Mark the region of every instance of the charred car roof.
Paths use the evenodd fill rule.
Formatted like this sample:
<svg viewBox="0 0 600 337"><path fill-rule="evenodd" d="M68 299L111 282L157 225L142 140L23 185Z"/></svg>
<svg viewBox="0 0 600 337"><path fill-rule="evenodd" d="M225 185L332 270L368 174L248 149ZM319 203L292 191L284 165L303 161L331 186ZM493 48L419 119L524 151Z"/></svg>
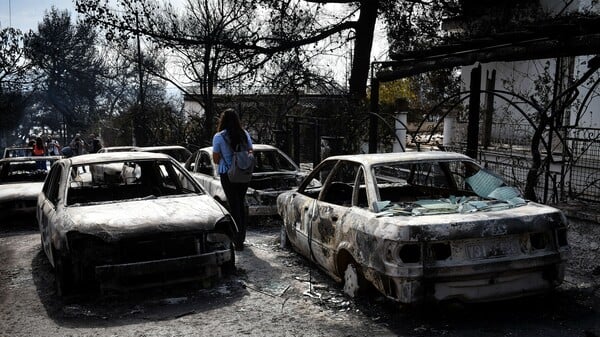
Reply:
<svg viewBox="0 0 600 337"><path fill-rule="evenodd" d="M465 155L459 153L436 151L432 151L428 152L404 152L382 153L347 155L340 155L328 157L326 160L346 160L360 163L367 166L382 164L388 164L396 162L427 161L461 160L475 161L473 159Z"/></svg>
<svg viewBox="0 0 600 337"><path fill-rule="evenodd" d="M168 160L172 158L165 154L160 153L148 152L109 152L107 153L101 153L87 154L71 157L67 159L62 159L62 161L67 161L74 165L82 165L90 163L108 162L115 161L138 160L150 160L161 159Z"/></svg>

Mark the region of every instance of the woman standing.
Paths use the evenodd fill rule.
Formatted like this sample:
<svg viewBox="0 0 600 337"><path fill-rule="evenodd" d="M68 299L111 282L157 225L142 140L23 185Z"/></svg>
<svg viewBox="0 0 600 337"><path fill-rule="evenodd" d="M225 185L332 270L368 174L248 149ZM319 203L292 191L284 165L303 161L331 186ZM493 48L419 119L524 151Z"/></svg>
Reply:
<svg viewBox="0 0 600 337"><path fill-rule="evenodd" d="M41 137L36 137L35 142L33 146L32 151L33 156L44 156L46 152L46 148L44 143ZM41 160L37 160L36 163L36 169L39 170L46 170L46 162Z"/></svg>
<svg viewBox="0 0 600 337"><path fill-rule="evenodd" d="M243 244L245 240L246 232L246 208L245 195L248 188L248 183L231 183L228 177L227 172L232 163L234 149L239 145L252 153L252 141L247 131L242 128L238 114L232 109L226 109L221 115L218 123L217 132L213 138L213 160L218 166L218 172L220 176L220 180L229 204L230 211L238 228L237 236L235 239L235 250L243 250Z"/></svg>
<svg viewBox="0 0 600 337"><path fill-rule="evenodd" d="M35 138L35 142L33 145L32 152L34 156L44 156L46 152L46 148L44 143L41 137L37 137Z"/></svg>

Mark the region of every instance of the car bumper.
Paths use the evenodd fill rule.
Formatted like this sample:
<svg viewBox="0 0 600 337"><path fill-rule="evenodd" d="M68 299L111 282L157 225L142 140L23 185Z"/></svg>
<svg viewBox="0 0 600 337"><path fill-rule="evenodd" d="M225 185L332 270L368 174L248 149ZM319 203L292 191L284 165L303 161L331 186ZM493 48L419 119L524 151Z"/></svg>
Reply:
<svg viewBox="0 0 600 337"><path fill-rule="evenodd" d="M421 275L416 277L384 277L380 285L388 297L403 303L412 303L421 301L425 299L440 301L456 299L465 302L482 302L520 297L544 292L554 288L561 283L564 277L565 262L569 252L564 252L537 258L517 261L510 260L481 264L475 264L451 267L422 268L408 272L413 275Z"/></svg>
<svg viewBox="0 0 600 337"><path fill-rule="evenodd" d="M228 249L199 255L131 263L95 266L96 277L99 282L102 289L112 289L121 290L135 288L151 287L179 283L201 280L207 280L217 278L221 276L221 266L224 264L233 260L232 251Z"/></svg>

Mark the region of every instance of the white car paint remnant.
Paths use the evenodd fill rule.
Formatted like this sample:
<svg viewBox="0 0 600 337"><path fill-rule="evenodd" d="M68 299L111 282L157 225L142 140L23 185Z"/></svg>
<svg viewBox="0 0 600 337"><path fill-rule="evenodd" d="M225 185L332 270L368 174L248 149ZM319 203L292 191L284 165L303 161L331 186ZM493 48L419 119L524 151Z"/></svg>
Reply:
<svg viewBox="0 0 600 337"><path fill-rule="evenodd" d="M223 271L228 272L236 267L232 241L237 229L227 210L209 196L177 161L168 155L148 152L113 152L83 155L57 161L52 167L37 200L38 220L44 251L55 270L57 289L60 295L82 286L98 286L102 289L124 289L219 278Z"/></svg>
<svg viewBox="0 0 600 337"><path fill-rule="evenodd" d="M320 266L336 280L345 283L344 290L352 296L359 292L365 281L389 298L402 303L412 303L427 300L446 300L455 299L467 302L488 301L529 295L553 289L563 281L566 261L570 254L567 238L567 221L562 212L554 208L525 200L517 189L506 184L499 176L479 166L477 162L461 154L431 151L427 152L346 155L327 158L311 172L297 190L282 193L277 200L277 209L284 221L281 237L295 250Z"/></svg>

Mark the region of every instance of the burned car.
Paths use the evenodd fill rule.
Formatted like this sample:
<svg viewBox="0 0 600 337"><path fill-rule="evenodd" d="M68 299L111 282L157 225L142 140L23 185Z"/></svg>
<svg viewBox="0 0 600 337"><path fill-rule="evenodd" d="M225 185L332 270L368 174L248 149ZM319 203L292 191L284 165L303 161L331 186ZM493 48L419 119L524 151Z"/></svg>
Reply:
<svg viewBox="0 0 600 337"><path fill-rule="evenodd" d="M39 157L11 157L0 159L0 219L16 218L17 217L30 215L34 217L37 204L37 197L41 190L49 168L52 161L61 157L44 156Z"/></svg>
<svg viewBox="0 0 600 337"><path fill-rule="evenodd" d="M37 216L44 251L55 271L57 290L60 295L71 289L91 285L95 288L123 290L199 280L215 280L225 272L234 269L235 257L231 240L237 229L227 210L208 195L180 164L168 155L142 152L115 152L83 155L60 160L53 164L39 196Z"/></svg>
<svg viewBox="0 0 600 337"><path fill-rule="evenodd" d="M134 146L112 146L108 147L103 147L97 151L99 152L97 153L117 152L120 152L135 151L136 147Z"/></svg>
<svg viewBox="0 0 600 337"><path fill-rule="evenodd" d="M24 157L33 156L33 147L31 146L11 146L13 147L8 147L4 149L3 156L3 158L20 157Z"/></svg>
<svg viewBox="0 0 600 337"><path fill-rule="evenodd" d="M567 240L567 224L565 216L557 209L523 199L517 189L509 186L497 175L481 167L467 156L446 152L398 153L331 156L318 165L296 191L285 192L278 197L277 206L284 223L281 234L282 246L290 245L295 250L314 262L336 280L344 283L344 291L351 296L372 285L388 298L404 303L452 300L468 302L485 301L517 297L548 291L563 281L565 264L570 252ZM308 183L317 178L323 185L316 187Z"/></svg>
<svg viewBox="0 0 600 337"><path fill-rule="evenodd" d="M133 147L132 151L141 151L159 153L163 153L169 155L174 158L183 165L192 155L191 151L184 147L179 145L163 145L161 146Z"/></svg>
<svg viewBox="0 0 600 337"><path fill-rule="evenodd" d="M276 147L262 144L253 144L253 151L255 162L255 167L246 196L246 201L248 205L248 213L251 219L256 217L277 215L276 198L281 192L295 189L306 175L290 157ZM220 202L227 206L227 200L218 175L218 166L212 161L212 147L205 147L195 152L191 158L186 162L185 166L205 189Z"/></svg>

